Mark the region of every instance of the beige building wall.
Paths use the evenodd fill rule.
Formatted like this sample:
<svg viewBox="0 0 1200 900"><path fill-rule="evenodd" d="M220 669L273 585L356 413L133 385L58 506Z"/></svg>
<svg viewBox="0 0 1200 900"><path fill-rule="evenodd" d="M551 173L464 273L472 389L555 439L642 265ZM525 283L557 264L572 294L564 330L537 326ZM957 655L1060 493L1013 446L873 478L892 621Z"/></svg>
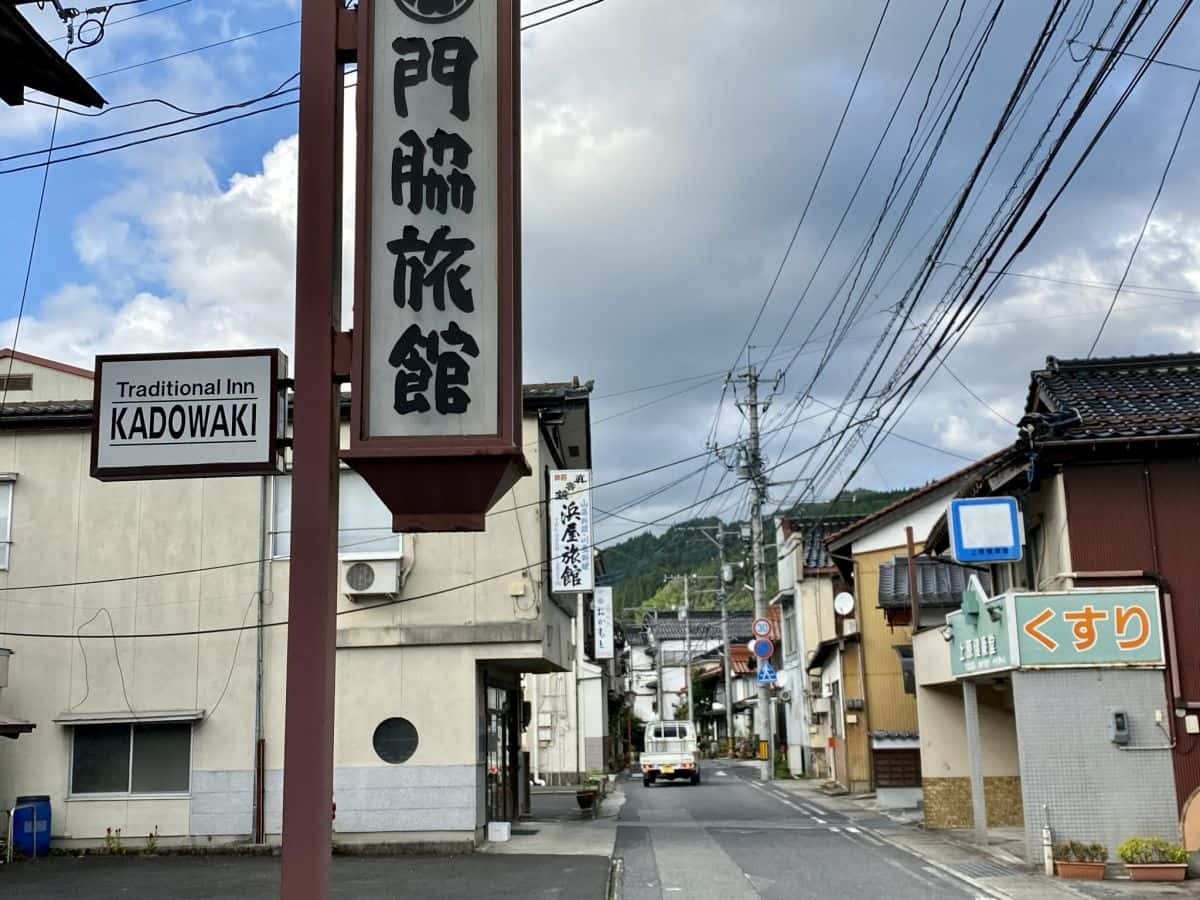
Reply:
<svg viewBox="0 0 1200 900"><path fill-rule="evenodd" d="M914 661L917 684L916 700L919 726L925 827L946 830L972 827L969 756L967 751L962 684L951 675L949 647L936 628L918 634L914 642ZM990 826L1020 826L1024 821L1021 798L1018 748L1011 682L1006 679L980 678L977 683L984 790L988 820Z"/></svg>
<svg viewBox="0 0 1200 900"><path fill-rule="evenodd" d="M53 805L53 835L65 843L96 843L110 827L135 836L157 828L165 843L242 840L250 832L255 732L256 632L242 627L263 618L263 724L266 741L267 831L278 834L281 802L289 565L286 559L259 560L263 531L273 528L270 478L217 478L104 484L89 478L89 435L77 429L0 432L0 471L15 473L11 565L0 573L0 628L13 655L4 711L37 723L35 732L0 744L0 807L19 794L49 794ZM494 508L484 534L405 536L403 601L372 610L338 594L338 629L335 787L338 809L335 830L343 841L362 835L472 836L484 822L479 726L483 719L481 674L486 668L516 688L520 671L551 671L572 665L571 617L545 590L541 470L552 460L534 416L526 416L524 439L534 477L522 479ZM71 728L53 721L62 716L127 716L131 708L141 718L168 711L194 711L190 791L171 797L70 798ZM404 716L418 728L419 748L404 765L384 765L372 748L374 728L389 716ZM64 374L55 388L74 400L81 388ZM34 386L49 391L58 375L36 370Z"/></svg>

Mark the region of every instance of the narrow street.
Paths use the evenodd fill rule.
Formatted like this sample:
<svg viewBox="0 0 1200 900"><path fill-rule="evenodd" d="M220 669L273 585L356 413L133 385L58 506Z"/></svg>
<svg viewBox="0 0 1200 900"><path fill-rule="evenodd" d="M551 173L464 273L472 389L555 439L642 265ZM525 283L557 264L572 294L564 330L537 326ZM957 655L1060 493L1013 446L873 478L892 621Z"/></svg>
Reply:
<svg viewBox="0 0 1200 900"><path fill-rule="evenodd" d="M624 899L629 900L668 900L672 898L736 900L846 897L933 898L978 897L979 893L877 837L888 828L888 820L874 817L854 818L826 809L816 802L757 782L754 767L717 761L707 764L702 784L658 783L646 789L636 775L622 785L627 798L619 819L616 854L624 859Z"/></svg>

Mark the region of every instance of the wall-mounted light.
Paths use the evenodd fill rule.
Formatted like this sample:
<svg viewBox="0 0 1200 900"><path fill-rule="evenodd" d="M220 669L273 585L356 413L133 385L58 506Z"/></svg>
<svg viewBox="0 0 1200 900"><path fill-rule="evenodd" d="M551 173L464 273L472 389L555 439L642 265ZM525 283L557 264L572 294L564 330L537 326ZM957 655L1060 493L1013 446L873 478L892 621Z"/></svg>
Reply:
<svg viewBox="0 0 1200 900"><path fill-rule="evenodd" d="M948 625L939 630L939 632L945 642L950 643L954 637L953 629Z"/></svg>

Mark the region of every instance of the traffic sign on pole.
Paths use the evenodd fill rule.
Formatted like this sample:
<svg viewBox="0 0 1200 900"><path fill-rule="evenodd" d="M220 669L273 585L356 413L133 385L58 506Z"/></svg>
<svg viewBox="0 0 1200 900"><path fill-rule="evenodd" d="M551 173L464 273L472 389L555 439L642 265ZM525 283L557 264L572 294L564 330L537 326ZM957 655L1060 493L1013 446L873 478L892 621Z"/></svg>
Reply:
<svg viewBox="0 0 1200 900"><path fill-rule="evenodd" d="M757 672L757 683L761 685L775 685L777 677L777 672L769 662L763 662Z"/></svg>
<svg viewBox="0 0 1200 900"><path fill-rule="evenodd" d="M759 618L754 620L752 627L752 633L757 637L762 638L766 638L771 635L772 627L770 621L764 618Z"/></svg>
<svg viewBox="0 0 1200 900"><path fill-rule="evenodd" d="M756 657L763 660L768 659L774 655L774 644L769 638L759 638L753 642L753 652Z"/></svg>

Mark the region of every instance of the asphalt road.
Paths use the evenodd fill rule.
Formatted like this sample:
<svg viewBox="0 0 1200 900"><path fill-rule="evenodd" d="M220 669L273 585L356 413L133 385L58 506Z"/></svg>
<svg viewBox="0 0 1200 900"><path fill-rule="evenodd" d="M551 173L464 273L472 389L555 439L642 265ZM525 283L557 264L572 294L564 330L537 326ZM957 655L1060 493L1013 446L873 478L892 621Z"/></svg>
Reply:
<svg viewBox="0 0 1200 900"><path fill-rule="evenodd" d="M628 798L619 818L616 854L624 859L624 900L732 900L821 898L888 898L892 900L958 900L977 897L977 891L881 840L886 821L851 820L812 801L758 783L753 768L709 762L700 785L667 782L643 787L640 777L628 779L622 787Z"/></svg>

